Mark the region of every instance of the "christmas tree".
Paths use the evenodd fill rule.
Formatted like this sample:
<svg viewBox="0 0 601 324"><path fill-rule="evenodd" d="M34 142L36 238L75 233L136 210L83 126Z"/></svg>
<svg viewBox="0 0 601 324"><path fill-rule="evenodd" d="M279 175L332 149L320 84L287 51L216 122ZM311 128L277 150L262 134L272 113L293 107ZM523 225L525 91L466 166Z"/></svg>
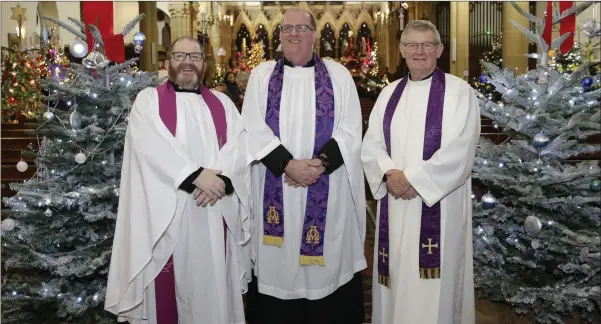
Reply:
<svg viewBox="0 0 601 324"><path fill-rule="evenodd" d="M264 57L264 53L262 41L259 41L254 43L250 51L249 56L247 63L248 69L252 70L259 65L265 61Z"/></svg>
<svg viewBox="0 0 601 324"><path fill-rule="evenodd" d="M501 94L495 90L495 88L492 84L488 82L488 77L483 67L482 74L473 80L471 84L473 88L490 99L491 100L497 101L501 100ZM495 42L492 46L492 51L486 52L483 61L493 64L501 69L502 65L502 42Z"/></svg>
<svg viewBox="0 0 601 324"><path fill-rule="evenodd" d="M502 102L495 102L480 94L481 114L492 120L509 138L498 145L487 139L481 140L472 176L488 187L483 197L474 197L473 223L474 231L474 271L476 288L480 295L490 297L493 301L511 304L518 313L527 313L539 323L564 323L565 318L574 316L596 323L601 322L600 304L601 288L600 228L599 175L600 169L596 160L588 160L586 155L599 154L600 144L591 142L590 137L600 135L600 74L589 75L589 62L582 63L574 72L562 73L549 67L548 50L558 48L568 35L563 35L548 45L543 39L544 21L525 12L514 4L514 8L536 25L536 30L532 32L513 22L530 40L540 45L541 51L537 68L517 77L511 67L503 70L491 63L484 63L489 81L502 96ZM564 17L580 12L591 4L585 3L553 15L553 23L559 23Z"/></svg>
<svg viewBox="0 0 601 324"><path fill-rule="evenodd" d="M2 112L2 123L17 123L19 118L23 117L27 119L35 119L41 116L42 111L42 94L40 90L40 80L49 74L44 57L38 50L32 49L28 49L24 51L2 47L1 51L3 72L2 70L1 89L3 95L1 100Z"/></svg>
<svg viewBox="0 0 601 324"><path fill-rule="evenodd" d="M81 64L71 64L67 72L72 73L75 79L62 83L52 77L42 81L42 88L48 92L43 122L35 132L40 140L39 149L28 152L35 155L37 169L35 175L23 183L10 184L17 194L3 200L7 208L2 211L2 256L4 271L2 285L2 323L113 323L117 320L103 309L118 200L123 147L128 115L134 96L144 88L158 84L155 74L142 72L131 73L127 70L137 58L118 64L111 64L103 53L104 47L100 33L93 25L90 30L98 46L86 55L84 23L70 18L78 28L60 22L60 26L75 33L80 37L75 43L82 45L69 50L84 58ZM124 36L142 19L142 14L127 25L123 31ZM60 102L65 103L68 111L53 108ZM21 172L28 167L23 160L16 166Z"/></svg>

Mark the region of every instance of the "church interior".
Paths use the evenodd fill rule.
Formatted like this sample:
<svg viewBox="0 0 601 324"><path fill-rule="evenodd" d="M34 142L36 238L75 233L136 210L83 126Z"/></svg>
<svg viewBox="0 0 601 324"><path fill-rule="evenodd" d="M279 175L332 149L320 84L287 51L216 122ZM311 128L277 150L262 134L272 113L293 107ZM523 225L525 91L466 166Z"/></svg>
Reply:
<svg viewBox="0 0 601 324"><path fill-rule="evenodd" d="M231 71L240 94L235 103L240 106L244 99L244 91L253 68L265 61L278 59L283 55L280 42L280 26L285 10L294 7L305 7L316 18L317 34L314 52L321 57L337 61L348 68L355 81L360 98L365 133L369 115L382 88L409 73L400 52L400 36L408 22L414 20L428 20L438 28L444 49L437 66L443 71L463 79L475 87L483 83L484 70L481 61L493 57L504 67L511 67L517 75L536 69L539 62L534 56L528 57L526 53L540 53L540 48L511 22L516 22L533 30L534 24L521 15L510 2L500 1L394 1L202 1L155 1L121 2L115 1L107 19L116 35L138 14L146 15L124 39L124 59L138 58L136 71L156 72L163 77L168 76L164 65L171 41L182 36L193 36L206 45L206 57L209 67L205 75L205 85L227 94L227 80ZM39 51L41 39L61 57L62 63L52 63L61 79L69 62L81 64L83 58L72 51L79 39L46 17L68 22L68 17L84 20L85 2L57 2L53 1L11 2L2 1L3 80L6 63L5 49ZM10 184L26 182L36 175L36 159L22 154L30 148L39 148L35 132L45 110L40 104L17 107L9 111L5 107L15 103L3 82L1 95L9 99L2 112L2 199L19 194ZM507 302L476 294L476 324L536 323L535 315L517 311ZM364 271L366 323L370 323L371 305L372 264L376 218L376 203L368 189L368 232L364 251L370 267ZM576 15L573 43L583 43L587 37L582 26L592 19L599 21L599 2ZM497 144L506 142L508 138L492 120L482 116L481 136ZM534 17L543 18L547 9L547 2L530 1L515 3L520 9ZM484 196L488 189L475 179L473 190L476 197ZM577 157L574 161L599 161L599 151ZM578 315L563 317L564 323L587 323ZM585 55L596 65L599 61L599 47ZM587 139L587 143L599 146L601 139L598 134ZM29 167L22 171L14 166L24 160ZM552 31L554 38L560 35L559 24ZM10 276L11 272L3 267L2 276ZM598 299L595 312L601 312ZM2 212L2 221L10 216ZM599 234L599 224L594 230ZM11 293L3 290L3 296Z"/></svg>

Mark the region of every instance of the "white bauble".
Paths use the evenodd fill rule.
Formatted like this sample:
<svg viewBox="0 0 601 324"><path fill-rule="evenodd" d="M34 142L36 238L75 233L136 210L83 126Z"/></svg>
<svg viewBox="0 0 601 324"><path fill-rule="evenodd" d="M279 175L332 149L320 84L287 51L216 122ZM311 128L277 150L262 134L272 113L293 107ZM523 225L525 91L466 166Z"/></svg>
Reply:
<svg viewBox="0 0 601 324"><path fill-rule="evenodd" d="M13 219L9 218L8 218L3 221L2 220L2 225L1 225L3 230L8 231L9 231L13 230L16 225L16 223Z"/></svg>
<svg viewBox="0 0 601 324"><path fill-rule="evenodd" d="M81 153L76 154L75 157L75 161L79 164L81 164L85 162L87 158L85 154L80 152Z"/></svg>
<svg viewBox="0 0 601 324"><path fill-rule="evenodd" d="M25 172L28 168L28 163L22 160L21 161L17 163L16 167L19 172Z"/></svg>

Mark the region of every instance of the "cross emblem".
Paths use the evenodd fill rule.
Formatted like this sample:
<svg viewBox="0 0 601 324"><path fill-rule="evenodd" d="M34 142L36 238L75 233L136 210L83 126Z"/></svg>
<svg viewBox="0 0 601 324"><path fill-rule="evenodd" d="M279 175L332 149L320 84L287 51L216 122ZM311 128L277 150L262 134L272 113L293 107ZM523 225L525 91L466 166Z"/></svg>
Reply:
<svg viewBox="0 0 601 324"><path fill-rule="evenodd" d="M427 245L422 243L422 249L427 248L428 248L428 250L427 254L429 255L433 254L432 252L432 248L439 248L438 243L434 244L432 244L432 238L428 238L428 243Z"/></svg>
<svg viewBox="0 0 601 324"><path fill-rule="evenodd" d="M385 249L384 248L380 249L383 250L379 252L379 255L382 256L383 262L386 263L386 259L388 256L389 255L385 253Z"/></svg>

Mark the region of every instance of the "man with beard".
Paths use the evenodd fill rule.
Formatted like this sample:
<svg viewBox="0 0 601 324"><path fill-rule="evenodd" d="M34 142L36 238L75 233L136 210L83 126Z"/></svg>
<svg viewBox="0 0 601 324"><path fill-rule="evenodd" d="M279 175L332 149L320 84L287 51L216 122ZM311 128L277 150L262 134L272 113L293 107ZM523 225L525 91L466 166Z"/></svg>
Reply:
<svg viewBox="0 0 601 324"><path fill-rule="evenodd" d="M205 323L228 324L245 323L241 293L246 290L250 274L246 272L242 248L250 238L249 201L249 170L246 161L246 144L245 131L238 111L227 95L210 91L202 85L205 61L202 46L193 37L181 37L172 44L169 53L169 81L156 88L147 88L139 93L132 107L125 141L117 221L106 296L105 308L118 316L119 321L154 324L188 324Z"/></svg>
<svg viewBox="0 0 601 324"><path fill-rule="evenodd" d="M247 304L249 324L309 323L332 324L359 324L365 319L360 271L367 267L364 255L365 219L366 214L364 182L360 159L362 117L357 91L349 71L343 66L333 61L321 59L312 52L316 37L315 19L305 9L295 8L286 10L280 29L284 58L264 63L253 69L247 88L242 112L249 135L249 160L256 161L252 167L252 213L253 217L252 250L255 277L249 287Z"/></svg>

